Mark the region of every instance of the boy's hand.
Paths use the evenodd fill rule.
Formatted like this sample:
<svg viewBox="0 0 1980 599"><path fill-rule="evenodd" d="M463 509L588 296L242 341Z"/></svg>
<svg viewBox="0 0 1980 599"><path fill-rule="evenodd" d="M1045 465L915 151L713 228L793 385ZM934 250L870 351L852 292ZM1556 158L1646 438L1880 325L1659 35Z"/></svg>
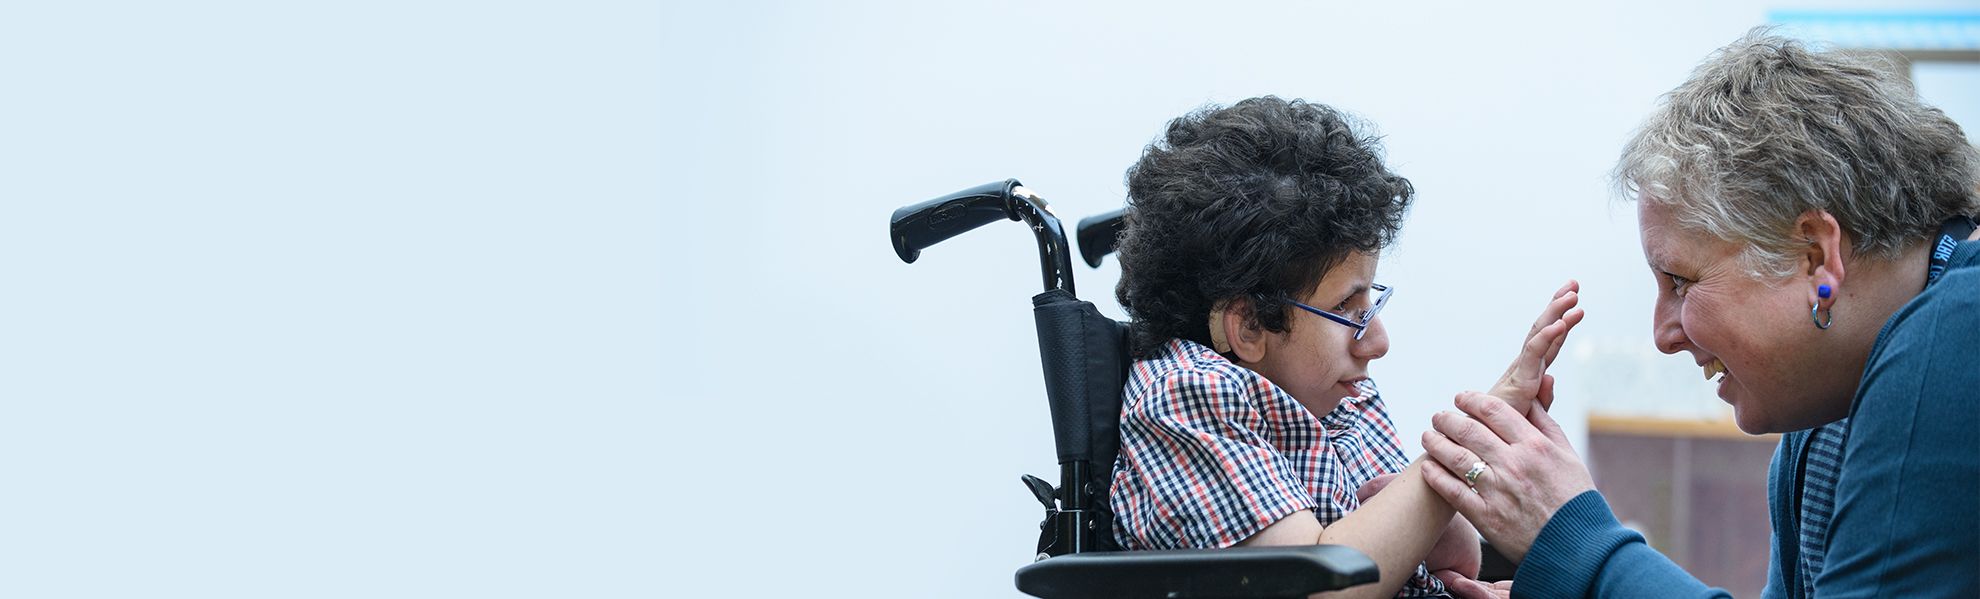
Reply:
<svg viewBox="0 0 1980 599"><path fill-rule="evenodd" d="M1505 599L1511 596L1510 591L1514 581L1509 580L1490 583L1484 583L1451 571L1439 571L1432 574L1443 581L1453 597L1464 599Z"/></svg>
<svg viewBox="0 0 1980 599"><path fill-rule="evenodd" d="M1478 576L1482 566L1482 547L1479 532L1461 515L1454 515L1424 560L1425 567L1432 572L1450 571L1472 579Z"/></svg>
<svg viewBox="0 0 1980 599"><path fill-rule="evenodd" d="M1519 354L1489 394L1503 399L1523 415L1536 403L1544 410L1551 406L1553 396L1553 378L1545 373L1560 351L1570 330L1583 319L1585 312L1578 308L1578 283L1570 279L1554 296L1531 328Z"/></svg>
<svg viewBox="0 0 1980 599"><path fill-rule="evenodd" d="M1361 486L1356 492L1357 501L1364 503L1383 489L1399 475L1395 473L1391 473L1378 476Z"/></svg>

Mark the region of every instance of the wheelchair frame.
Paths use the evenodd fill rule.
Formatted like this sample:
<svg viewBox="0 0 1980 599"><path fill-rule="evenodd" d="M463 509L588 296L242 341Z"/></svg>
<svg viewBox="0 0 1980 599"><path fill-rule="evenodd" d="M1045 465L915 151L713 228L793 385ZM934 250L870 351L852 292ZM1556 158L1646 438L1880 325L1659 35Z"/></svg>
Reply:
<svg viewBox="0 0 1980 599"><path fill-rule="evenodd" d="M1118 444L1119 409L1128 363L1124 348L1126 325L1099 314L1097 308L1075 296L1069 244L1063 227L1046 202L1013 179L973 187L894 211L889 235L898 258L911 264L925 248L1000 219L1024 222L1035 233L1045 290L1033 298L1043 371L1060 465L1060 483L1055 486L1032 475L1022 480L1046 509L1035 563L1020 568L1014 578L1018 590L1045 599L1082 599L1106 597L1217 598L1293 598L1375 582L1380 578L1374 561L1350 547L1324 545L1122 552L1112 539L1111 513L1105 501ZM1112 250L1123 212L1118 211L1081 221L1078 234L1084 260L1095 267Z"/></svg>

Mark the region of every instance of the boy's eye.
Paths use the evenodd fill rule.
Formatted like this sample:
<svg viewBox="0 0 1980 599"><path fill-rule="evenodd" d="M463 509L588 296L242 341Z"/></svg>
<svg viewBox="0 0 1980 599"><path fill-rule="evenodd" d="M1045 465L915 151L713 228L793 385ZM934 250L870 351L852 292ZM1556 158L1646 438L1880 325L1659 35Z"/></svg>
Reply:
<svg viewBox="0 0 1980 599"><path fill-rule="evenodd" d="M1367 295L1366 293L1357 293L1344 299L1331 310L1345 315L1350 311L1350 307L1363 305Z"/></svg>

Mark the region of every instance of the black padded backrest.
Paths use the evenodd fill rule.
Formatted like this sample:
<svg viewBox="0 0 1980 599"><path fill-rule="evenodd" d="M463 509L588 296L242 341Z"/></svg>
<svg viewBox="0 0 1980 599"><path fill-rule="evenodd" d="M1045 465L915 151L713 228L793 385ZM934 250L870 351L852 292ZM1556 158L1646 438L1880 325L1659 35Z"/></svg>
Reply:
<svg viewBox="0 0 1980 599"><path fill-rule="evenodd" d="M1117 452L1121 402L1129 363L1125 343L1126 325L1100 314L1095 306L1059 289L1034 296L1034 311L1058 457L1061 462L1087 461L1087 479L1080 489L1062 489L1061 494L1084 492L1089 500L1082 503L1100 514L1094 534L1103 548L1112 548L1111 512L1107 507L1107 493Z"/></svg>
<svg viewBox="0 0 1980 599"><path fill-rule="evenodd" d="M1127 367L1122 324L1100 314L1095 306L1059 289L1034 296L1033 302L1047 393L1051 406L1057 451L1059 460L1088 460L1111 467L1111 454L1116 450L1120 401Z"/></svg>

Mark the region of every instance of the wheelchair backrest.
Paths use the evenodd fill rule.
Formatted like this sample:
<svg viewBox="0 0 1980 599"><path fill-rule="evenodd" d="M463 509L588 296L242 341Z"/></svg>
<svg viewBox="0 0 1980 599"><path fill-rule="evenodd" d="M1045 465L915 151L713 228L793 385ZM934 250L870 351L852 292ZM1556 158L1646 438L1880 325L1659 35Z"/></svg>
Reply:
<svg viewBox="0 0 1980 599"><path fill-rule="evenodd" d="M1079 300L1070 293L1051 290L1032 298L1061 474L1057 489L1031 476L1025 479L1047 510L1038 546L1039 559L1070 553L1120 550L1112 534L1113 514L1109 502L1113 466L1117 455L1120 413L1130 359L1127 354L1128 325L1103 316L1092 303ZM1125 219L1125 208L1080 220L1076 229L1080 252L1087 264L1097 267L1103 257L1114 250Z"/></svg>
<svg viewBox="0 0 1980 599"><path fill-rule="evenodd" d="M913 263L924 249L996 220L1022 221L1034 232L1045 292L1033 298L1040 351L1061 471L1059 486L1026 475L1024 480L1048 511L1039 546L1040 558L1087 551L1115 549L1107 497L1118 444L1119 413L1128 362L1125 351L1126 326L1101 315L1091 303L1079 300L1074 290L1069 244L1062 226L1045 201L1013 179L969 188L896 210L890 220L889 236L896 254L904 262ZM1081 223L1081 239L1090 265L1112 250L1120 219L1117 212L1112 219L1089 219Z"/></svg>
<svg viewBox="0 0 1980 599"><path fill-rule="evenodd" d="M1107 500L1118 443L1120 411L1129 362L1125 346L1126 325L1100 314L1092 303L1083 301L1062 290L1052 290L1033 297L1034 312L1061 476L1053 504L1034 481L1030 484L1048 508L1038 550L1041 555L1052 556L1088 551L1118 549L1112 534L1112 513Z"/></svg>

